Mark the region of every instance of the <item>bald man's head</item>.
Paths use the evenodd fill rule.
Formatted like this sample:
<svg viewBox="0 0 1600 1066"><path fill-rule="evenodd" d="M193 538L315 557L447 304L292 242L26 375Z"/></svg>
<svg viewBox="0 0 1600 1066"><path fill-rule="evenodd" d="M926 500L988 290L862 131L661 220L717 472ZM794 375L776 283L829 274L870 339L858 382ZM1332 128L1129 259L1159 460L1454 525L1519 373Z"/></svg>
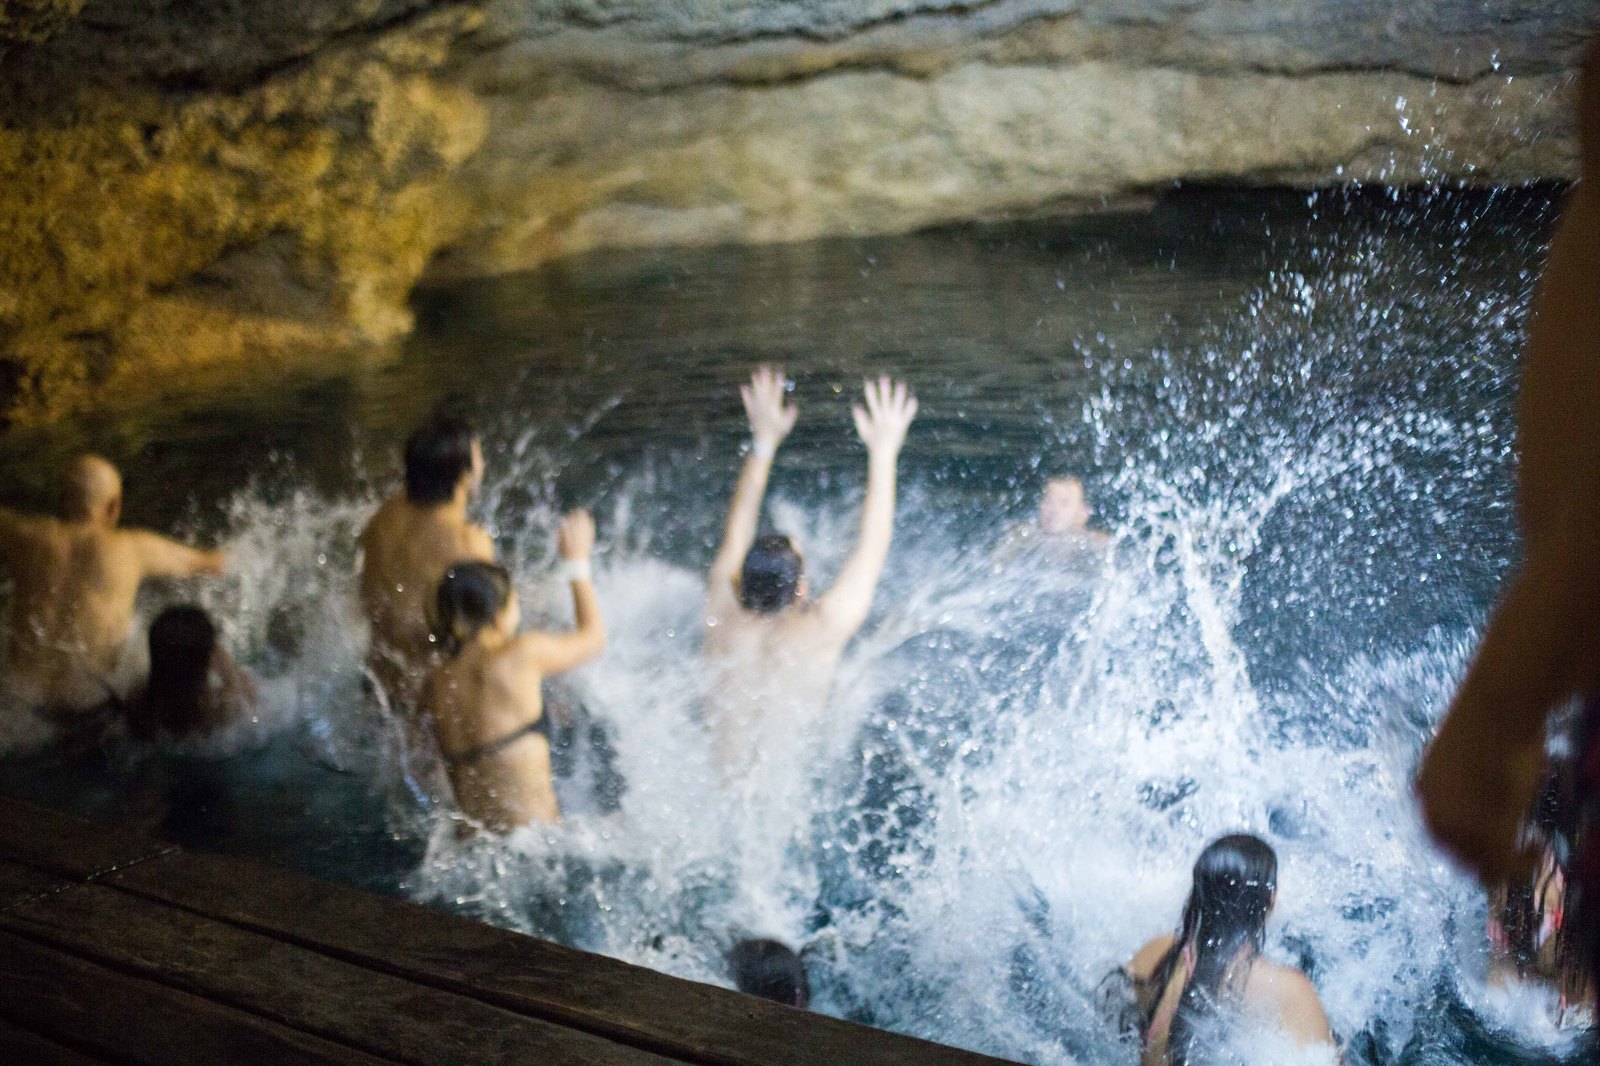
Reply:
<svg viewBox="0 0 1600 1066"><path fill-rule="evenodd" d="M122 481L117 469L109 462L99 456L85 455L76 460L69 470L63 486L61 500L63 516L69 522L96 522L114 526L120 519L122 496Z"/></svg>

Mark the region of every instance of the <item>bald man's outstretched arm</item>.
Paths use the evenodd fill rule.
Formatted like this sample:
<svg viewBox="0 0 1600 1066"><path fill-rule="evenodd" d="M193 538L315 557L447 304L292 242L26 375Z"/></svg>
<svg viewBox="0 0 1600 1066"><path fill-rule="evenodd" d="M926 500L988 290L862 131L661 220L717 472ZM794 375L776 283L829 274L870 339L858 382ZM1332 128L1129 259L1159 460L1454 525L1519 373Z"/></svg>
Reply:
<svg viewBox="0 0 1600 1066"><path fill-rule="evenodd" d="M146 530L130 530L126 533L134 542L144 577L180 578L205 574L220 575L225 571L227 561L226 554L220 549L207 550L194 548Z"/></svg>

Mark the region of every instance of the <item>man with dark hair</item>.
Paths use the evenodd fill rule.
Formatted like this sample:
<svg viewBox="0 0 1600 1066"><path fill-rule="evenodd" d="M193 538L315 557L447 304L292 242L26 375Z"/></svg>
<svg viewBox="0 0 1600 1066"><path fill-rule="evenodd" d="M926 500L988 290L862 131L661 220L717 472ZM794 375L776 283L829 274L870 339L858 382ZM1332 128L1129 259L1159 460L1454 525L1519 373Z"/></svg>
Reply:
<svg viewBox="0 0 1600 1066"><path fill-rule="evenodd" d="M895 507L897 458L918 405L905 386L886 377L865 383L865 405L852 408L856 427L869 455L867 490L858 542L832 588L813 601L809 598L802 557L787 536L755 534L775 451L795 425L798 410L786 402L782 374L764 367L741 392L753 438L731 505L724 540L709 574L705 650L716 676L709 702L718 761L726 780L747 779L762 758L791 758L826 705L844 646L866 620L891 541Z"/></svg>
<svg viewBox="0 0 1600 1066"><path fill-rule="evenodd" d="M225 554L192 548L145 530L119 528L123 500L122 477L110 462L88 454L74 462L62 487L62 519L24 516L0 509L0 554L15 583L7 680L12 696L58 720L68 720L110 703L119 705L139 679L133 676L137 661L125 655L138 589L145 579L222 573Z"/></svg>
<svg viewBox="0 0 1600 1066"><path fill-rule="evenodd" d="M360 539L362 554L360 581L361 602L371 628L368 667L393 709L413 709L421 684L434 663L437 651L428 619L432 598L446 569L458 561L494 562L494 547L487 533L468 519L468 502L481 484L483 473L482 447L471 426L461 418L443 413L434 415L411 435L405 446L405 491L388 499L365 527Z"/></svg>

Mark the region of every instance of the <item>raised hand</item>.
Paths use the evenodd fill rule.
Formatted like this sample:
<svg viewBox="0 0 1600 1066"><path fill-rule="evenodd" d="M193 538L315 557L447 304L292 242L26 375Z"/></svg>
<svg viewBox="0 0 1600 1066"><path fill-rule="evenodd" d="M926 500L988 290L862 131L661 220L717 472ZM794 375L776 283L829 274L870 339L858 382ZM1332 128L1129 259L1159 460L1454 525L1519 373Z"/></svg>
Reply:
<svg viewBox="0 0 1600 1066"><path fill-rule="evenodd" d="M562 558L571 561L587 560L592 552L596 536L594 521L590 513L583 509L576 509L566 514L559 525L557 537L558 551Z"/></svg>
<svg viewBox="0 0 1600 1066"><path fill-rule="evenodd" d="M741 387L741 395L755 443L773 450L785 439L796 423L798 412L794 405L786 403L785 381L781 372L773 367L762 367L755 371L749 384Z"/></svg>
<svg viewBox="0 0 1600 1066"><path fill-rule="evenodd" d="M865 383L865 406L857 405L851 409L859 436L871 454L897 455L903 443L910 424L918 411L917 401L903 381L894 381L884 374L876 382L869 380Z"/></svg>

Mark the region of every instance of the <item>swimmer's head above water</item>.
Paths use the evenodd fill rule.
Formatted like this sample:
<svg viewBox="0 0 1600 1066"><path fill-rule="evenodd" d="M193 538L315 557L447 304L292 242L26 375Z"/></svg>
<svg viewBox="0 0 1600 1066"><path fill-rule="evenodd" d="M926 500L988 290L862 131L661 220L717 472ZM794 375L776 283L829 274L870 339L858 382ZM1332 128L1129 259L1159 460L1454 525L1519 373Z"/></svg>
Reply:
<svg viewBox="0 0 1600 1066"><path fill-rule="evenodd" d="M435 506L451 502L464 487L469 494L477 490L482 482L484 465L480 441L471 424L461 417L441 412L435 414L408 437L404 454L406 497L413 504L420 506Z"/></svg>
<svg viewBox="0 0 1600 1066"><path fill-rule="evenodd" d="M475 561L459 563L447 570L440 584L436 600L438 629L443 634L447 652L453 656L488 628L509 637L515 634L521 620L520 609L509 572L500 565Z"/></svg>
<svg viewBox="0 0 1600 1066"><path fill-rule="evenodd" d="M756 539L744 560L738 579L738 596L741 607L753 613L768 615L778 613L804 599L807 591L803 557L789 537L781 534L767 534Z"/></svg>
<svg viewBox="0 0 1600 1066"><path fill-rule="evenodd" d="M1087 502L1083 483L1079 478L1072 476L1053 477L1048 481L1041 497L1039 509L1039 527L1044 534L1057 535L1084 532L1094 512Z"/></svg>
<svg viewBox="0 0 1600 1066"><path fill-rule="evenodd" d="M811 997L810 985L803 961L794 951L777 941L766 939L750 939L738 942L728 953L727 959L737 988L740 992L802 1009L808 1009Z"/></svg>

